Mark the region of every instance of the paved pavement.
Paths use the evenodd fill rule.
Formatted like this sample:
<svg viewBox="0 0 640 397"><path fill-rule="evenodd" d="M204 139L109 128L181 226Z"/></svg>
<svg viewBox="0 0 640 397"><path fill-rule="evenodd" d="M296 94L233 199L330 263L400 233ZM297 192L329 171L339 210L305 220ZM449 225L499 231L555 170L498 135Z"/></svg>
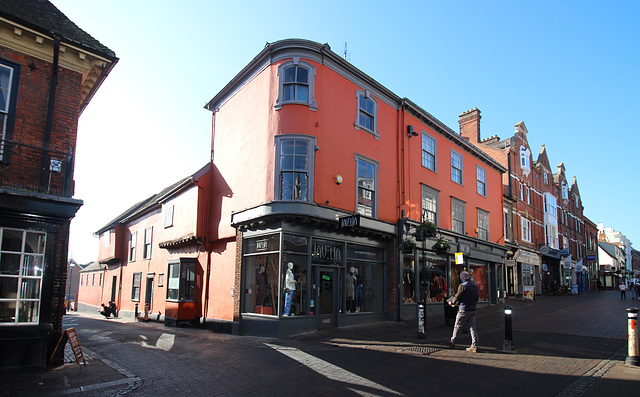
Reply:
<svg viewBox="0 0 640 397"><path fill-rule="evenodd" d="M625 309L632 306L640 307L640 301L621 300L615 291L567 296L541 296L536 302L508 301L513 308L513 351L503 351L504 321L503 305L483 308L479 311L480 353L465 352L469 339L468 333L458 340L459 345L453 350L444 347L452 328L442 325L442 319L427 319L428 328L425 339L416 339L416 321L377 324L334 329L277 339L224 335L193 328L169 328L157 323L134 323L121 319L106 319L73 313L65 317L65 328L76 327L86 358L86 365L71 363L43 374L0 374L0 396L123 395L135 396L187 394L201 396L333 395L340 396L387 396L458 395L466 388L473 396L565 396L640 395L640 368L624 365L627 352L627 321ZM67 362L73 357L67 349Z"/></svg>

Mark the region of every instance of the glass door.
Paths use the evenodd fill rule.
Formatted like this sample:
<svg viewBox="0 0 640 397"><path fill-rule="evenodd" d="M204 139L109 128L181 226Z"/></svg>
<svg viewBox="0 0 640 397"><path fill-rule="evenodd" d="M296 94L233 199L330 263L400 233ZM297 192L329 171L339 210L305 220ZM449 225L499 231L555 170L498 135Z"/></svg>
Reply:
<svg viewBox="0 0 640 397"><path fill-rule="evenodd" d="M315 308L317 312L319 328L327 328L336 326L338 294L338 268L318 267L314 273L315 277L314 283L315 299Z"/></svg>

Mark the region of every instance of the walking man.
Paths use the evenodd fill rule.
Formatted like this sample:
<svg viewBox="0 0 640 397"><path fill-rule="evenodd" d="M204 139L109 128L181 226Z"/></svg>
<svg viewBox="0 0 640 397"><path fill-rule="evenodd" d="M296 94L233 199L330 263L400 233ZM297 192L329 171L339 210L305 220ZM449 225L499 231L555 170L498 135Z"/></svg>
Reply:
<svg viewBox="0 0 640 397"><path fill-rule="evenodd" d="M458 288L457 293L447 301L451 306L459 305L459 309L449 345L450 349L455 347L455 342L459 334L464 330L469 330L471 337L471 346L465 350L472 352L477 353L478 337L476 326L476 319L477 309L476 304L478 300L478 287L470 279L470 275L466 270L460 273L461 283Z"/></svg>

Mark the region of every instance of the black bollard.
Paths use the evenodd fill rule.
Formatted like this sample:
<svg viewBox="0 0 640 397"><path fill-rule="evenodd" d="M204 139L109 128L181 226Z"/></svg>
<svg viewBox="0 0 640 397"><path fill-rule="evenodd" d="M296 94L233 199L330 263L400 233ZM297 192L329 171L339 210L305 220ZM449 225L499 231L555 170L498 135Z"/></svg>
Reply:
<svg viewBox="0 0 640 397"><path fill-rule="evenodd" d="M628 356L626 357L625 364L632 366L640 366L638 330L638 308L632 307L625 310L628 312Z"/></svg>
<svg viewBox="0 0 640 397"><path fill-rule="evenodd" d="M513 344L512 329L512 306L504 306L505 320L505 336L503 346L503 351L512 351L514 348Z"/></svg>
<svg viewBox="0 0 640 397"><path fill-rule="evenodd" d="M420 339L424 339L425 337L425 303L421 301L419 301L417 306L418 314L417 312L418 326L417 338Z"/></svg>

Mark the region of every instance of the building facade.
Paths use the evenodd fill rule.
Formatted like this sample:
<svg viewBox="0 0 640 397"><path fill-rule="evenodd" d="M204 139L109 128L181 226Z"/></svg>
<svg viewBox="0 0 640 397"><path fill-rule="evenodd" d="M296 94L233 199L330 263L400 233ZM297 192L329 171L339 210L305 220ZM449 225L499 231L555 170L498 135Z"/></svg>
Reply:
<svg viewBox="0 0 640 397"><path fill-rule="evenodd" d="M73 198L74 190L73 171L78 118L117 61L115 54L76 26L49 2L43 0L3 1L0 5L0 133L0 336L0 367L6 369L43 371L60 337L65 296L69 224L83 201ZM51 365L61 364L61 357L52 357Z"/></svg>
<svg viewBox="0 0 640 397"><path fill-rule="evenodd" d="M83 270L80 285L80 311L94 312L110 301L116 302L119 316L152 319L171 325L186 323L197 324L208 321L230 328L231 321L218 309L222 305L231 305L232 301L226 292L233 287L233 275L223 275L211 267L210 258L218 252L220 242L211 243L208 237L210 166L208 164L199 171L169 186L162 191L135 205L98 230L96 234L99 238L99 257L94 266L89 266Z"/></svg>
<svg viewBox="0 0 640 397"><path fill-rule="evenodd" d="M417 301L425 301L432 317L443 319L443 299L456 290L459 270L470 270L480 287L482 302L495 303L504 296L502 275L505 253L502 234L502 198L501 175L506 169L407 98L401 98L330 50L329 45L294 39L268 44L232 81L206 105L213 117L213 159L230 194L220 196L219 222L212 224L219 239L234 239L226 248L235 253L233 262L221 262L215 266L231 270L236 278L232 315L240 333L276 336L322 328L415 317ZM415 238L416 227L424 220L436 224L437 234L423 241ZM436 252L432 249L437 240L448 243L444 250ZM458 265L453 259L456 252L464 252L464 261Z"/></svg>

